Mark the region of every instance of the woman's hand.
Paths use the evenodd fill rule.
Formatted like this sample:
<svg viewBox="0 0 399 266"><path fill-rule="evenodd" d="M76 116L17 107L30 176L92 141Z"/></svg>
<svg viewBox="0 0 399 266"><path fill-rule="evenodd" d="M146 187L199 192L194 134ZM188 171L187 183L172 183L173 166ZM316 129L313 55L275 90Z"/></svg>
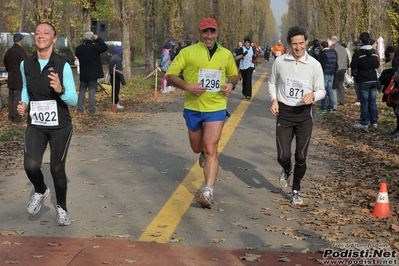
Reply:
<svg viewBox="0 0 399 266"><path fill-rule="evenodd" d="M56 93L61 94L62 92L62 86L61 86L59 77L57 73L53 72L51 72L48 76L48 77L50 80L50 85L54 90Z"/></svg>
<svg viewBox="0 0 399 266"><path fill-rule="evenodd" d="M17 108L17 111L19 115L23 116L25 113L27 106L25 102L19 101Z"/></svg>

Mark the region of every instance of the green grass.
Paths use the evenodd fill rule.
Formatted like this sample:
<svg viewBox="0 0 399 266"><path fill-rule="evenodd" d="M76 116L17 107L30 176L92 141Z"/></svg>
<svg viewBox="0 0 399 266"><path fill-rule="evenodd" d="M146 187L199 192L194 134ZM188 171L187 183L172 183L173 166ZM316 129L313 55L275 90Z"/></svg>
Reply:
<svg viewBox="0 0 399 266"><path fill-rule="evenodd" d="M145 65L145 58L140 56L135 56L134 59L135 60L131 62L131 66L134 67L141 67Z"/></svg>
<svg viewBox="0 0 399 266"><path fill-rule="evenodd" d="M22 131L11 130L7 130L7 131L3 133L0 137L0 141L5 142L12 141L10 140L18 139L24 136L24 132Z"/></svg>

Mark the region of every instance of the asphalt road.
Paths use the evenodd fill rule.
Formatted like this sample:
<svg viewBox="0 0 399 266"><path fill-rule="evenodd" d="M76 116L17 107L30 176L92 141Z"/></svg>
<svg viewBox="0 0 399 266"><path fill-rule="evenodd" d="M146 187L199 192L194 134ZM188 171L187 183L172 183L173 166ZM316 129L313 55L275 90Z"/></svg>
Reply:
<svg viewBox="0 0 399 266"><path fill-rule="evenodd" d="M46 152L43 167L46 182L52 192L37 215L29 216L25 208L33 190L22 168L1 174L0 193L1 197L0 234L12 236L103 238L177 244L193 246L255 251L275 251L312 253L330 246L315 232L302 228L294 218L303 217L307 214L289 204L290 187L281 190L278 180L280 168L276 160L275 135L275 118L269 113L270 101L267 89L267 77L272 63L261 63L253 74L254 94L250 101L243 99L240 84L230 97L228 108L232 116L226 124L220 146L220 168L213 198L216 203L211 210L202 209L195 201L194 197L203 182L202 170L198 165L198 155L192 153L188 140L187 131L182 115L183 93L178 90L167 95L161 95L154 103L154 107L134 120L125 121L112 127L97 128L90 132L74 135L70 146L67 165L68 187L68 206L72 221L71 225L66 227L56 227L55 197L49 166L48 153ZM315 167L321 159L316 156L309 159L308 173L315 177L324 175L331 169L327 167ZM308 201L305 176L303 187L304 201ZM312 144L310 148L310 154L317 148Z"/></svg>

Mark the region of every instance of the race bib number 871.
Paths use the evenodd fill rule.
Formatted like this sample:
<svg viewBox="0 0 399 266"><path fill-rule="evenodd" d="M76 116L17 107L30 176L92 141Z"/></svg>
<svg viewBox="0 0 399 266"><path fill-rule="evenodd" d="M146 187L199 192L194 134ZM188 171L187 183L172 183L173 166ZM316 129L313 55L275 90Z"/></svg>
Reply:
<svg viewBox="0 0 399 266"><path fill-rule="evenodd" d="M56 126L59 124L58 121L58 112L56 100L48 100L44 101L31 101L30 104L30 110L31 124L35 125L48 126Z"/></svg>
<svg viewBox="0 0 399 266"><path fill-rule="evenodd" d="M285 94L287 98L288 99L301 100L304 95L310 92L309 88L309 84L308 80L300 80L296 79L288 78L286 79Z"/></svg>
<svg viewBox="0 0 399 266"><path fill-rule="evenodd" d="M201 87L206 87L208 92L216 92L220 91L221 81L221 71L219 70L199 69L198 80L198 82L201 82Z"/></svg>

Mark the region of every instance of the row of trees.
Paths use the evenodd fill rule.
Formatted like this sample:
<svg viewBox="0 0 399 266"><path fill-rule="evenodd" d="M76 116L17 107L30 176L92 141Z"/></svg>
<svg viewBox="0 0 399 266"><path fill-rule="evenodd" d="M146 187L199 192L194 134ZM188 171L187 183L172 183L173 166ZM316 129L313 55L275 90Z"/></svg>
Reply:
<svg viewBox="0 0 399 266"><path fill-rule="evenodd" d="M4 23L0 24L0 32L33 32L36 24L41 21L46 21L55 25L59 34L67 37L71 46L71 54L81 41L82 32L90 30L91 20L107 20L109 24L109 40L118 40L122 42L126 72L126 76L130 77L129 68L129 49L132 45L136 53L146 57L146 66L147 70L155 69L155 59L165 42L172 37L178 40L191 40L196 41L198 37L198 23L204 17L213 17L218 20L220 29L219 41L230 50L236 46L238 40L242 40L245 36L249 36L255 41L261 44L271 44L277 37L276 24L270 6L270 0L133 0L18 0L12 1L0 0L0 18Z"/></svg>
<svg viewBox="0 0 399 266"><path fill-rule="evenodd" d="M332 35L337 35L343 42L355 41L360 32L367 31L375 38L381 36L389 43L399 38L399 27L395 21L399 21L399 0L281 0L287 2L289 8L282 18L281 32L278 32L275 18L270 7L270 0L16 0L12 1L0 0L0 18L2 22L0 28L1 32L15 32L19 31L32 32L38 22L46 21L55 25L59 34L68 37L71 53L77 45L81 43L83 32L90 30L91 20L107 20L109 24L109 40L117 40L122 41L126 76L130 77L130 49L133 45L135 53L145 57L147 72L155 68L155 60L165 42L171 38L196 41L198 37L198 23L204 17L215 17L219 23L219 42L229 49L234 49L238 40L242 40L246 35L261 45L273 45L281 34L283 40L289 26L300 25L308 29L310 39L317 38L325 38Z"/></svg>
<svg viewBox="0 0 399 266"><path fill-rule="evenodd" d="M340 40L346 43L356 41L361 32L369 32L373 38L378 39L380 36L384 38L385 43L394 44L399 37L399 0L298 0L287 0L289 10L283 17L282 23L284 33L292 25L305 25L309 32L310 39L317 39L326 38L333 35L337 35Z"/></svg>

